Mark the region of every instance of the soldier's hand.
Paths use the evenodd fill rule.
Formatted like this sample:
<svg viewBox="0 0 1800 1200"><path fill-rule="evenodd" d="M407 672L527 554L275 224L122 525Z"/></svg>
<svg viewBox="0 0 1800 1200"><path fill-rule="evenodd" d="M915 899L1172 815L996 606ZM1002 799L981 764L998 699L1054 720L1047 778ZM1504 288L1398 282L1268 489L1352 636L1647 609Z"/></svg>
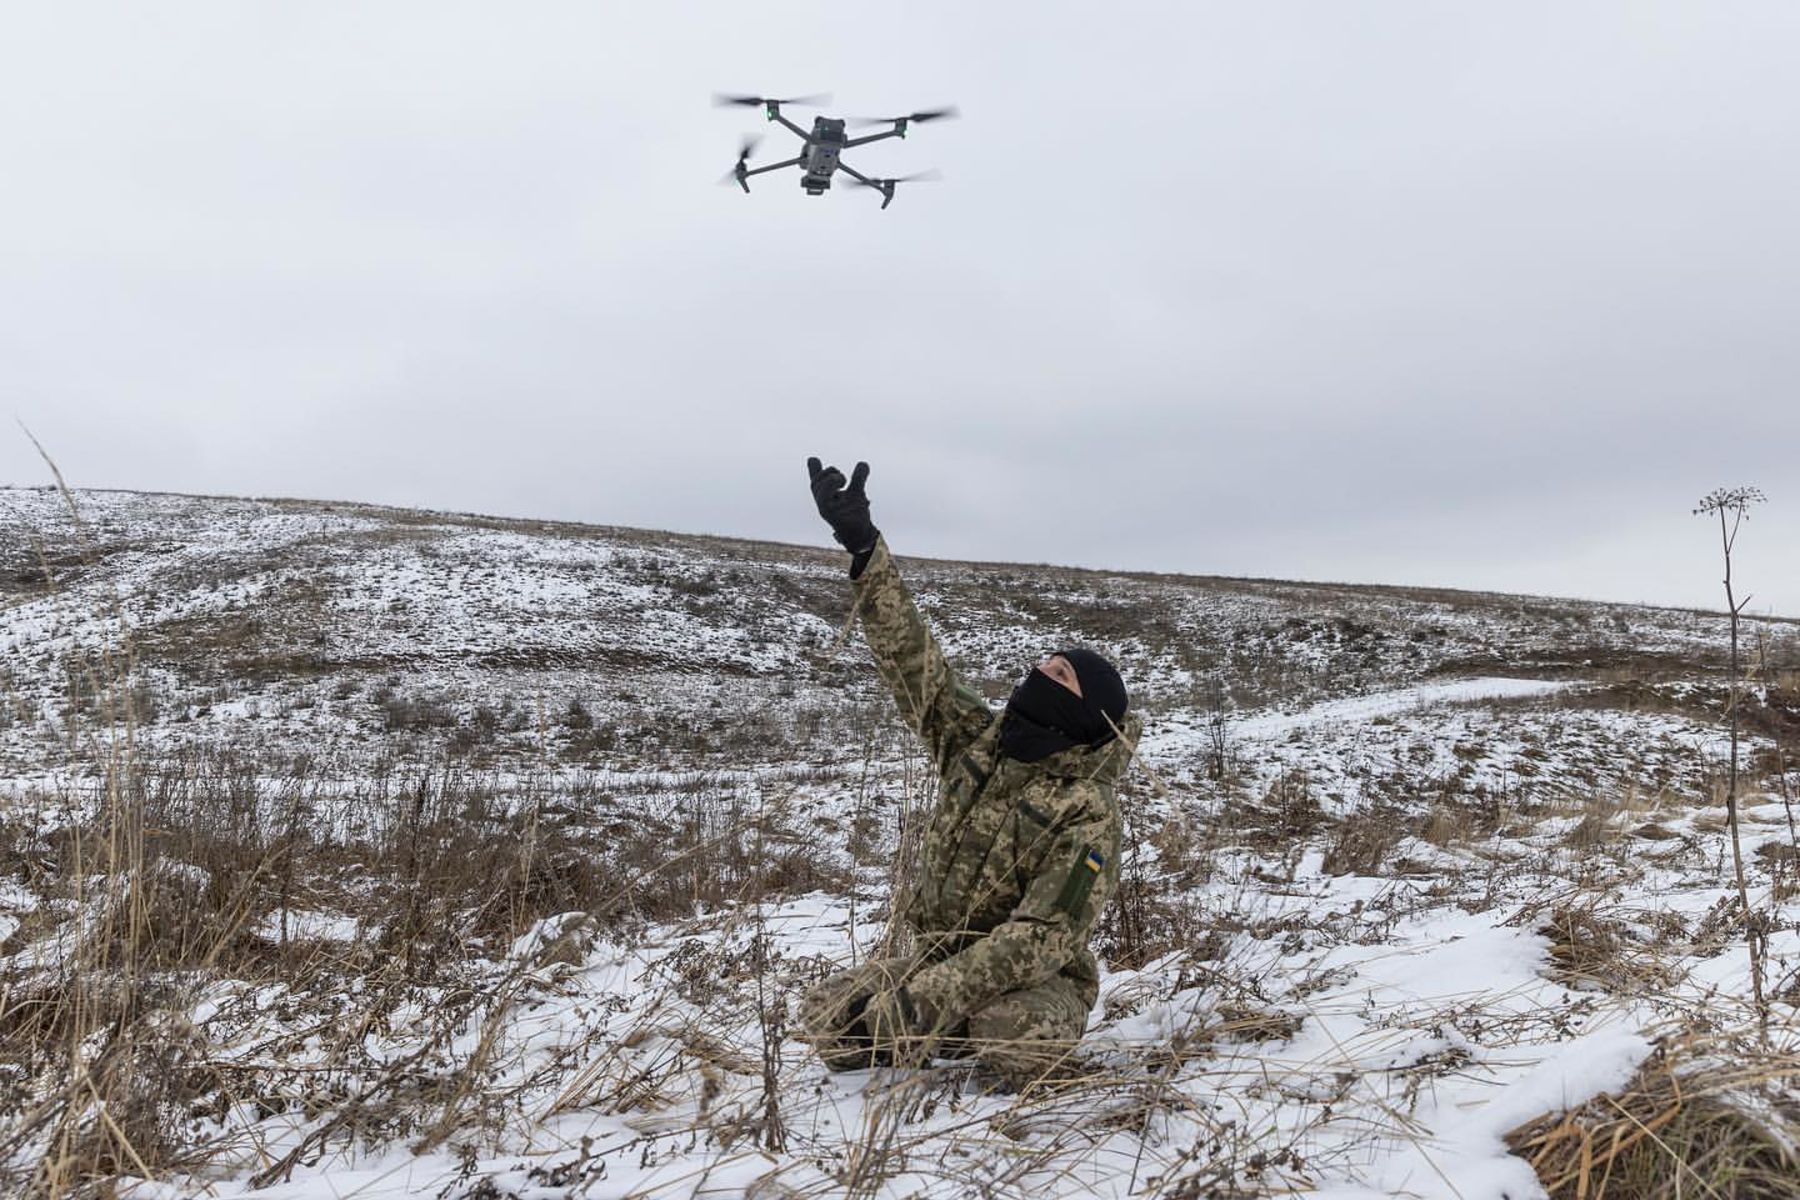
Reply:
<svg viewBox="0 0 1800 1200"><path fill-rule="evenodd" d="M869 470L867 462L858 462L848 482L837 467L824 467L818 457L812 457L807 460L812 492L820 515L830 524L835 539L853 555L865 554L873 548L879 535L870 518L870 505L864 489Z"/></svg>

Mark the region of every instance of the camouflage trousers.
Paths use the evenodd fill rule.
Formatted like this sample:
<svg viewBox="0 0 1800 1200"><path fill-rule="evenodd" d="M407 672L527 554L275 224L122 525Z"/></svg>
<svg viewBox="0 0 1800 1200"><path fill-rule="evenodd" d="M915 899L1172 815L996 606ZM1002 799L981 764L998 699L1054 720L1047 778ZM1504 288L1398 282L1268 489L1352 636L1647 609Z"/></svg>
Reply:
<svg viewBox="0 0 1800 1200"><path fill-rule="evenodd" d="M928 960L916 955L873 960L833 975L811 989L802 1000L799 1014L802 1038L815 1047L830 1070L853 1070L878 1065L922 1065L930 1056L974 1057L1011 1087L1020 1088L1034 1080L1068 1070L1074 1049L1085 1031L1091 1005L1080 982L1058 975L1034 987L1004 993L988 1006L946 1028L920 1031L915 1036L892 1038L872 1037L862 1018L863 1007L873 995L899 986Z"/></svg>

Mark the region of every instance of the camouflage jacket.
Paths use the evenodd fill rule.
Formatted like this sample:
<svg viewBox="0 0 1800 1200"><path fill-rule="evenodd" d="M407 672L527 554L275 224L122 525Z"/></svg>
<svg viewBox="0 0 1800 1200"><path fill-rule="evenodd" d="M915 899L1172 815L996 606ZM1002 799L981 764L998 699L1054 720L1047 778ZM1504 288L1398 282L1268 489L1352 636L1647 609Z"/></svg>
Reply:
<svg viewBox="0 0 1800 1200"><path fill-rule="evenodd" d="M931 1025L948 1028L1007 992L1043 983L1060 973L1075 982L1091 1008L1098 993L1098 972L1086 941L1117 883L1120 821L1115 792L1140 733L1136 718L1128 715L1123 735L1098 748L1076 747L1030 764L1000 755L1000 714L958 678L927 628L882 539L854 584L856 605L878 670L894 692L901 715L923 739L940 778L939 798L924 834L917 877L900 913L919 935L929 964L908 981L909 994Z"/></svg>

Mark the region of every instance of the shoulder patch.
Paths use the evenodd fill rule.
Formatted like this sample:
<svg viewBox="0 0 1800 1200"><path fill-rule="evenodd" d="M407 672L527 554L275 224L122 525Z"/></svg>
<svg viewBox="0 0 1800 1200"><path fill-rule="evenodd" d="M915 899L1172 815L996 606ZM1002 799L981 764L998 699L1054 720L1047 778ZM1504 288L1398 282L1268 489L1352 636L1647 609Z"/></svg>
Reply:
<svg viewBox="0 0 1800 1200"><path fill-rule="evenodd" d="M1104 868L1105 858L1093 845L1085 845L1074 862L1053 907L1073 917L1079 917L1095 882Z"/></svg>

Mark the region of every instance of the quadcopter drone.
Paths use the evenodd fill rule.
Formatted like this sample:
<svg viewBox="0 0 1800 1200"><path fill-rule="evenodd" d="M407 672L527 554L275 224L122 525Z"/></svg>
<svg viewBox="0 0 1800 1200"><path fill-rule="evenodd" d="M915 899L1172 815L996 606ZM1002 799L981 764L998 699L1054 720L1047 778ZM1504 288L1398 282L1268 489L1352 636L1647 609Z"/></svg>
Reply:
<svg viewBox="0 0 1800 1200"><path fill-rule="evenodd" d="M829 101L828 95L785 99L715 94L715 104L764 108L768 122L777 122L802 139L804 145L800 155L784 161L753 168L748 166L749 156L760 138L745 137L735 167L720 182L735 182L749 193L748 179L752 176L797 165L803 171L801 185L808 195L819 196L831 187L833 173L842 169L857 185L878 190L883 198L881 208L889 207L899 183L937 179L935 170L894 178L878 178L864 175L841 160L841 152L847 149L894 137L904 138L910 125L957 115L953 107L917 112L898 117L854 120L855 125L892 125L883 132L852 138L845 137L846 119L815 116L810 133L781 114L782 105L815 105Z"/></svg>

